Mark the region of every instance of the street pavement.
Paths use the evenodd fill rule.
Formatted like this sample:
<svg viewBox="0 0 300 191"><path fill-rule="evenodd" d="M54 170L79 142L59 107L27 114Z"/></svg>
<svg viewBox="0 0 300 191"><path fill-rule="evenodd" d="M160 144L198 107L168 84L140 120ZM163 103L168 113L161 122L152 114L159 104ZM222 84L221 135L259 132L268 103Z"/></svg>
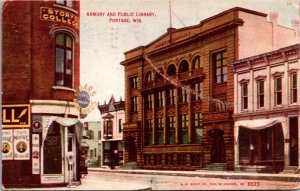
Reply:
<svg viewBox="0 0 300 191"><path fill-rule="evenodd" d="M32 190L291 190L300 189L300 174L266 174L225 172L201 171L166 171L144 170L137 169L133 170L125 170L119 169L113 170L101 168L89 168L88 174L82 181L80 185L69 187L43 188L29 189ZM23 189L12 189L15 190L25 190Z"/></svg>

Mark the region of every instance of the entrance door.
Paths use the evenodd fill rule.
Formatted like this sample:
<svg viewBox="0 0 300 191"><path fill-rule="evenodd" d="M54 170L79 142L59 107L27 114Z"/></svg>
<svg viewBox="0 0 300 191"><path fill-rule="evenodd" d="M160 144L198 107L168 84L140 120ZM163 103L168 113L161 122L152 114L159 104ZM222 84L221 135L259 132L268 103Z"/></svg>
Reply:
<svg viewBox="0 0 300 191"><path fill-rule="evenodd" d="M128 146L127 144L128 156L128 161L131 162L136 161L136 147L134 141L134 137L128 137L127 140L128 140L127 142Z"/></svg>
<svg viewBox="0 0 300 191"><path fill-rule="evenodd" d="M290 151L290 166L298 166L298 117L294 117L296 118L290 118Z"/></svg>
<svg viewBox="0 0 300 191"><path fill-rule="evenodd" d="M214 129L210 131L208 133L210 137L211 145L211 163L221 163L225 162L225 147L223 135L223 131L218 129Z"/></svg>
<svg viewBox="0 0 300 191"><path fill-rule="evenodd" d="M62 132L60 126L55 122L49 127L47 137L44 142L43 155L43 174L62 174Z"/></svg>

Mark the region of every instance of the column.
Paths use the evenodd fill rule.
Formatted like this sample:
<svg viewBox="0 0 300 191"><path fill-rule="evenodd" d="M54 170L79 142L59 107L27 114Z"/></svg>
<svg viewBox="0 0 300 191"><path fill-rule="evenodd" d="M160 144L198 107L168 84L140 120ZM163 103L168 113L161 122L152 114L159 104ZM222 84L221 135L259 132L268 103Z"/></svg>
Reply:
<svg viewBox="0 0 300 191"><path fill-rule="evenodd" d="M179 88L175 88L174 91L175 89L175 142L177 145L180 141L179 140L179 133L178 128L179 130L179 96L178 98L179 94Z"/></svg>
<svg viewBox="0 0 300 191"><path fill-rule="evenodd" d="M286 142L285 140L290 140L290 122L289 118L284 119L287 121L281 123L284 135L284 167L286 167L290 165L290 144L289 142L291 141Z"/></svg>
<svg viewBox="0 0 300 191"><path fill-rule="evenodd" d="M192 127L192 106L191 101L192 103L192 97L190 92L189 91L187 99L188 101L188 116L189 120L188 125L188 142L189 144L192 143L192 138L193 134ZM188 90L191 90L191 85L188 85Z"/></svg>
<svg viewBox="0 0 300 191"><path fill-rule="evenodd" d="M238 134L239 128L238 126L234 125L234 167L235 171L240 171L239 158L239 144L238 140L239 140Z"/></svg>

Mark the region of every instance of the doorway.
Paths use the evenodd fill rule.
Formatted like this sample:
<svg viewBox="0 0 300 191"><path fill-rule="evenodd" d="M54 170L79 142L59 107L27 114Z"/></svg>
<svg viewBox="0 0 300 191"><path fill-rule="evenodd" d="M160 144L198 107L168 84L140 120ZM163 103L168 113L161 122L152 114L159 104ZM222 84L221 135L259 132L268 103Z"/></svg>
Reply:
<svg viewBox="0 0 300 191"><path fill-rule="evenodd" d="M136 151L135 140L134 142L135 138L133 137L127 137L127 145L128 157L128 161L131 162L136 162Z"/></svg>
<svg viewBox="0 0 300 191"><path fill-rule="evenodd" d="M214 129L210 131L209 130L208 134L210 138L211 148L210 150L211 154L211 163L224 163L225 161L225 145L223 136L224 132L222 130L216 129Z"/></svg>
<svg viewBox="0 0 300 191"><path fill-rule="evenodd" d="M292 117L294 118L290 118L290 140L289 144L290 150L290 166L298 166L298 117Z"/></svg>

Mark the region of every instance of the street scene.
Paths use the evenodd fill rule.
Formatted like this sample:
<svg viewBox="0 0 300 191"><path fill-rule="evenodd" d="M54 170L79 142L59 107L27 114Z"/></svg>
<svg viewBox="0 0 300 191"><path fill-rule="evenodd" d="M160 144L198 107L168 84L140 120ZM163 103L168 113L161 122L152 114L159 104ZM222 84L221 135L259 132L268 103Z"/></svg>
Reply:
<svg viewBox="0 0 300 191"><path fill-rule="evenodd" d="M270 0L266 1L252 0L220 2L216 0L189 0L183 3L179 0L146 1L134 0L117 1L109 0L41 0L37 1L1 1L2 51L2 79L1 128L2 172L1 181L3 190L289 190L300 188L300 36L300 0Z"/></svg>

